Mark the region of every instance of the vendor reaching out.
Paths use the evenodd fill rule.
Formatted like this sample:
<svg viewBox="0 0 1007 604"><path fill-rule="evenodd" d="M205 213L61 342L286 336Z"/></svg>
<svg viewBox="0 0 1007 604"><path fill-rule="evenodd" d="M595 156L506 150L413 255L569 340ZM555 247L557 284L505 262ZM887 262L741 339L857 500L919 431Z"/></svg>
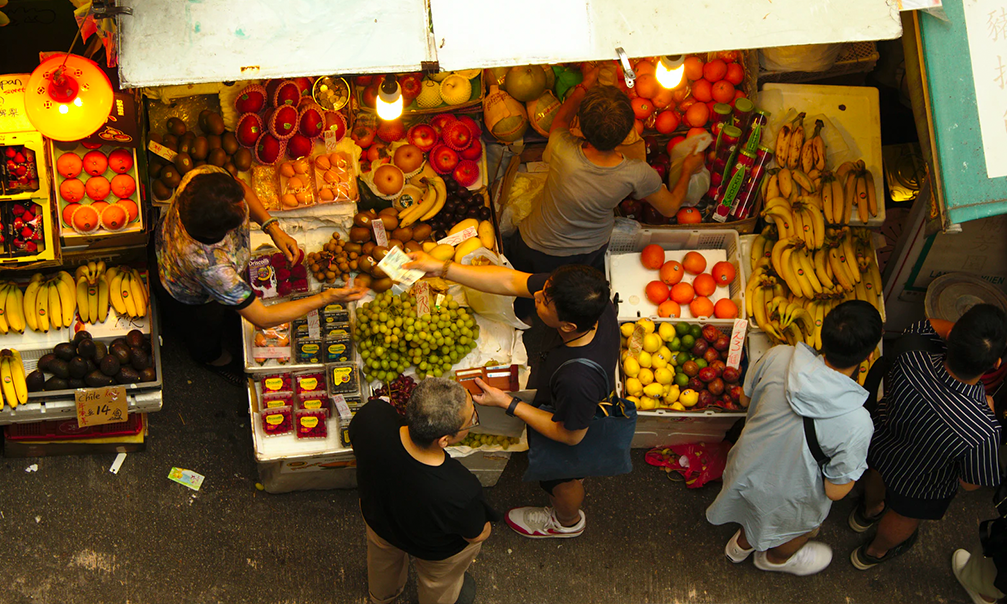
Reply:
<svg viewBox="0 0 1007 604"><path fill-rule="evenodd" d="M634 126L635 117L629 98L615 86L596 85L599 69L585 70L583 81L572 90L552 121L548 143L549 171L544 188L529 216L520 222L518 230L507 240L506 253L516 269L533 273L549 272L564 264L585 264L604 272L604 257L614 225L614 208L627 197L646 200L665 217L677 213L687 191L690 177L704 165L703 153L697 153L686 158L678 181L670 191L663 183L657 171L641 160L626 158L616 147L623 142ZM573 117L577 116L584 140L572 134L570 128Z"/></svg>
<svg viewBox="0 0 1007 604"><path fill-rule="evenodd" d="M248 224L249 218L257 222L290 261L296 261L301 253L295 240L284 232L275 218L271 218L252 189L222 169L212 166L204 166L188 172L180 183L172 204L156 228L155 246L158 268L155 290L164 309L179 322L179 329L193 358L208 365L232 381L239 377L241 371L224 369L232 364L232 356L221 344L228 309L232 309L257 327L266 328L285 323L332 303L360 299L368 289L359 287L325 290L319 294L293 301L266 306L257 298L243 277L250 257Z"/></svg>
<svg viewBox="0 0 1007 604"><path fill-rule="evenodd" d="M590 267L579 265L564 265L551 273L530 274L498 266L467 266L448 261L441 262L422 252L409 253L413 261L404 265L484 292L533 299L538 315L547 326L556 330L563 343L547 352L538 370L531 377L529 388L538 388L533 404L528 404L477 379L476 383L485 393L472 397L477 404L504 408L508 415L518 417L541 436L574 449L579 463L597 468L597 451L581 446L600 402L608 397L610 392L605 375L614 375L619 352L619 327L608 284L601 273ZM586 516L580 508L584 498L583 479L590 474L573 462L559 473L539 482L549 496L551 506L513 508L506 515L507 524L521 535L531 538L567 538L579 536L586 527ZM538 407L549 404L554 413Z"/></svg>

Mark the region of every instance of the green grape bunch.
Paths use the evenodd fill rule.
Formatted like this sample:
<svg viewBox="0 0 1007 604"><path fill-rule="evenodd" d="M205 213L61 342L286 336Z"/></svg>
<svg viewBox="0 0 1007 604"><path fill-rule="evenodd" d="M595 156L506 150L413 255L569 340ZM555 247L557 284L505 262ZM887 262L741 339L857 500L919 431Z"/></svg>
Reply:
<svg viewBox="0 0 1007 604"><path fill-rule="evenodd" d="M417 317L416 298L408 292L397 295L387 291L376 295L375 299L357 307L354 340L363 361L363 371L368 380L376 380L387 383L393 381L411 366L415 366L417 375L421 379L427 376L440 377L449 373L454 365L476 347L480 329L469 310L460 306L450 295L446 296L439 307L432 307L430 313Z"/></svg>
<svg viewBox="0 0 1007 604"><path fill-rule="evenodd" d="M519 438L510 437L499 435L469 433L462 441L457 444L460 446L466 446L472 448L499 446L505 450L519 442Z"/></svg>

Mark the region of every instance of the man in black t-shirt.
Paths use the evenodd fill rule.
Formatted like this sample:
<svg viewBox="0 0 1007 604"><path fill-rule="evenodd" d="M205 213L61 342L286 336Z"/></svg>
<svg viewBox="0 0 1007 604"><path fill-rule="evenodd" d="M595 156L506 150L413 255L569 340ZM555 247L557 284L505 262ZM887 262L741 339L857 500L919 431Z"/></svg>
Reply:
<svg viewBox="0 0 1007 604"><path fill-rule="evenodd" d="M386 604L395 600L403 591L407 577L410 555L414 559L420 604L458 604L472 602L475 594L475 583L466 571L490 533L496 514L485 502L479 480L458 461L445 454L445 448L461 441L479 421L469 393L459 384L448 379L426 378L416 387L407 405L405 421L389 404L378 400L365 404L350 422L349 432L357 462L357 475L361 509L367 528L368 554L368 582L371 601L375 604Z"/></svg>
<svg viewBox="0 0 1007 604"><path fill-rule="evenodd" d="M538 389L533 404L526 404L507 393L475 380L485 393L474 397L478 404L502 407L510 416L517 416L542 436L572 447L578 445L586 435L599 403L609 395L605 375L613 375L618 361L620 337L616 313L604 275L595 269L580 265L565 265L548 274L531 274L497 266L467 266L448 261L441 262L422 252L410 253L413 261L404 265L489 293L534 299L537 314L547 326L556 330L564 343L549 352L528 386ZM584 512L580 509L584 498L584 473L571 466L569 473L540 483L549 495L551 505L546 507L522 507L509 510L506 516L507 524L519 534L531 538L566 538L580 536L586 525ZM558 369L564 362L575 358L590 359L602 367L604 374L582 363L572 363ZM538 408L545 402L556 410L551 412Z"/></svg>

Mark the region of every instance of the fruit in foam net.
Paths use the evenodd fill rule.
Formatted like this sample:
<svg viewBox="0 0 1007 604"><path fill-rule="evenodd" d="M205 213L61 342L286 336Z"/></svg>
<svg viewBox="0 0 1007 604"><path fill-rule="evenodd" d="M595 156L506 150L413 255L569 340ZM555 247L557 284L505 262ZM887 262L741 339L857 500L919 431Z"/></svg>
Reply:
<svg viewBox="0 0 1007 604"><path fill-rule="evenodd" d="M100 222L100 217L97 211L93 207L81 205L73 212L71 220L73 228L80 233L85 234L89 234L94 232L99 228Z"/></svg>
<svg viewBox="0 0 1007 604"><path fill-rule="evenodd" d="M256 113L246 113L239 118L235 134L239 143L249 148L253 147L262 133L262 120Z"/></svg>
<svg viewBox="0 0 1007 604"><path fill-rule="evenodd" d="M296 108L291 105L278 106L271 116L269 122L270 132L278 139L282 140L290 138L296 132L298 116Z"/></svg>
<svg viewBox="0 0 1007 604"><path fill-rule="evenodd" d="M109 205L102 210L100 217L101 224L106 230L115 231L122 229L128 222L128 216L125 210L121 207L117 205Z"/></svg>
<svg viewBox="0 0 1007 604"><path fill-rule="evenodd" d="M467 125L458 120L454 120L441 131L441 138L448 146L457 151L461 151L467 148L471 143L473 138L472 133Z"/></svg>
<svg viewBox="0 0 1007 604"><path fill-rule="evenodd" d="M480 177L479 166L472 160L465 159L458 162L452 174L456 182L461 186L467 188L477 183Z"/></svg>
<svg viewBox="0 0 1007 604"><path fill-rule="evenodd" d="M396 149L393 155L392 163L404 172L408 174L413 172L419 168L423 161L423 155L421 150L412 144L405 144Z"/></svg>
<svg viewBox="0 0 1007 604"><path fill-rule="evenodd" d="M316 138L321 136L325 126L325 122L321 108L316 105L309 105L302 109L298 117L298 129L300 134L308 138Z"/></svg>
<svg viewBox="0 0 1007 604"><path fill-rule="evenodd" d="M284 105L289 105L295 108L301 96L300 89L295 82L288 80L284 80L278 84L273 95L273 105L277 107Z"/></svg>
<svg viewBox="0 0 1007 604"><path fill-rule="evenodd" d="M293 158L298 158L310 155L313 145L311 139L308 138L299 133L295 133L289 140L288 138L286 152L288 157Z"/></svg>
<svg viewBox="0 0 1007 604"><path fill-rule="evenodd" d="M460 152L459 154L462 159L473 160L478 160L482 155L482 142L478 139L473 139L468 147Z"/></svg>
<svg viewBox="0 0 1007 604"><path fill-rule="evenodd" d="M286 145L285 141L280 141L268 132L263 132L256 144L255 151L256 160L260 163L268 165L274 164L281 156L285 149Z"/></svg>
<svg viewBox="0 0 1007 604"><path fill-rule="evenodd" d="M266 101L266 91L263 87L256 85L246 87L241 91L235 101L235 108L240 113L256 113L260 111L265 107Z"/></svg>
<svg viewBox="0 0 1007 604"><path fill-rule="evenodd" d="M428 156L432 167L437 173L442 175L450 173L458 165L459 159L457 152L446 145L440 144L433 149Z"/></svg>
<svg viewBox="0 0 1007 604"><path fill-rule="evenodd" d="M419 94L415 99L417 106L421 108L432 108L440 106L442 103L440 85L435 81L428 79L422 82L421 90Z"/></svg>

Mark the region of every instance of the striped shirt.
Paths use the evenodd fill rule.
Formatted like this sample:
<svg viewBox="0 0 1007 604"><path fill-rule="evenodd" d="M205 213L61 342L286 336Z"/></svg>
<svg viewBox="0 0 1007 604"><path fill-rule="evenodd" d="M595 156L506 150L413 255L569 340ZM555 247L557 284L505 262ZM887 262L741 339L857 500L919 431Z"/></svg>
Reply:
<svg viewBox="0 0 1007 604"><path fill-rule="evenodd" d="M945 367L945 354L932 355L922 351L910 351L895 359L885 379L886 396L879 405L868 460L869 466L882 474L887 488L902 496L920 499L945 499L955 496L960 480L974 485L995 486L1000 482L997 453L1001 429L986 401L983 384L968 385L952 377ZM939 337L927 320L912 325L906 332Z"/></svg>

